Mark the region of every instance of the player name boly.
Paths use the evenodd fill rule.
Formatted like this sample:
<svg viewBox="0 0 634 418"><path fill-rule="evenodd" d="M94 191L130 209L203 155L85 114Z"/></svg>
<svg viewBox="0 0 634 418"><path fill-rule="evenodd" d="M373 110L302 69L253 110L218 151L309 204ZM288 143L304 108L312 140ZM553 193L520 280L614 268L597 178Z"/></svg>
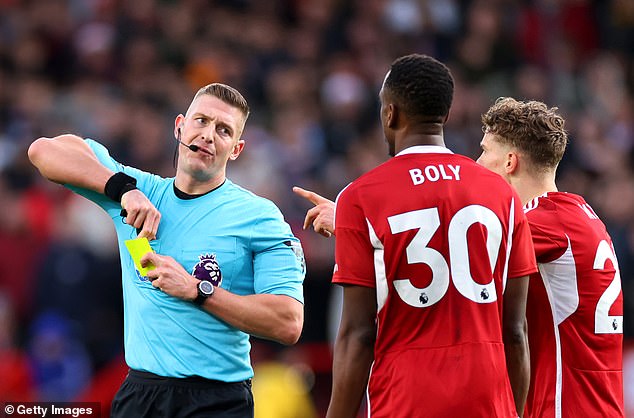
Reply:
<svg viewBox="0 0 634 418"><path fill-rule="evenodd" d="M426 181L435 182L442 180L460 180L460 165L442 164L437 165L429 165L422 168L414 168L409 170L410 176L414 185L422 184Z"/></svg>

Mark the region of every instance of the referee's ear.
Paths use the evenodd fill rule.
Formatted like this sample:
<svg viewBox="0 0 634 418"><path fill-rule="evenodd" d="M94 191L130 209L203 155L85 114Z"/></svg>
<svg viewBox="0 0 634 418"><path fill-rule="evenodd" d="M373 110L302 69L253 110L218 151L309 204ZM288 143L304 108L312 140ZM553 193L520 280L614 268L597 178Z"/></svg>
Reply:
<svg viewBox="0 0 634 418"><path fill-rule="evenodd" d="M233 161L234 160L236 160L243 150L246 144L245 140L241 139L239 139L233 147L232 151L229 156L229 159Z"/></svg>

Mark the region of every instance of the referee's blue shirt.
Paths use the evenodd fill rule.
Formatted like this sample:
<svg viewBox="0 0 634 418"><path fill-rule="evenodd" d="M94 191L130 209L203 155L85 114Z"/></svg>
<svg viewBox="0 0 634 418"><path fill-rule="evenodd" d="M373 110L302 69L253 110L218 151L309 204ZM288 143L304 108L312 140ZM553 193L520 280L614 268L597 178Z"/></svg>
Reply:
<svg viewBox="0 0 634 418"><path fill-rule="evenodd" d="M218 188L202 196L191 199L179 199L173 189L174 178L165 178L123 165L114 160L104 146L87 138L88 144L103 164L115 172L121 171L137 179L137 186L162 214L156 240L149 242L156 253L172 257L190 273L200 278L200 273L218 267L222 276L221 287L237 295L264 294L287 295L303 303L302 284L305 272L304 259L300 245L276 205L234 184L228 179ZM229 325L190 302L170 296L153 287L149 281L138 273L124 243L128 239L136 238L136 230L122 221L120 205L101 194L69 186L74 191L98 204L110 215L116 228L121 259L124 308L124 330L125 356L128 366L134 369L171 377L201 376L205 378L229 382L243 381L253 376L249 355L250 348L249 335Z"/></svg>

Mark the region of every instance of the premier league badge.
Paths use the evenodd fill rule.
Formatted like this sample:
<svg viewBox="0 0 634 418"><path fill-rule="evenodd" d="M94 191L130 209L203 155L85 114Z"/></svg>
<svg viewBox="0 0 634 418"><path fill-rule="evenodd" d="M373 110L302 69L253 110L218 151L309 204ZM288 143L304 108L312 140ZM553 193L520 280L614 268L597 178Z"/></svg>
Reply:
<svg viewBox="0 0 634 418"><path fill-rule="evenodd" d="M306 269L305 257L304 256L303 250L300 243L298 242L287 240L288 241L284 241L284 244L289 247L290 247L294 254L296 258L301 269L302 273L305 273Z"/></svg>
<svg viewBox="0 0 634 418"><path fill-rule="evenodd" d="M191 274L195 277L200 280L207 280L211 282L215 287L220 286L222 280L222 276L220 268L218 263L216 259L216 254L205 254L203 255L199 255L199 261L194 267Z"/></svg>

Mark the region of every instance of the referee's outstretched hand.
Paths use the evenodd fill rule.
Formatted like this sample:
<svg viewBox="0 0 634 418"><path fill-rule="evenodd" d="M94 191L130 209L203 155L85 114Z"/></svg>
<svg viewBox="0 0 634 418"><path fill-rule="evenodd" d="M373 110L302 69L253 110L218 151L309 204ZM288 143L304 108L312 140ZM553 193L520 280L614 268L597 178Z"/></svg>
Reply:
<svg viewBox="0 0 634 418"><path fill-rule="evenodd" d="M293 187L293 192L309 201L316 206L308 210L304 222L303 229L307 228L312 224L315 231L323 236L330 238L334 233L334 219L335 203L314 192L306 190L300 187Z"/></svg>
<svg viewBox="0 0 634 418"><path fill-rule="evenodd" d="M155 240L161 216L160 212L156 208L144 194L138 188L124 193L121 199L121 207L126 211L126 223L140 230L137 237L141 238L145 237L149 240Z"/></svg>

